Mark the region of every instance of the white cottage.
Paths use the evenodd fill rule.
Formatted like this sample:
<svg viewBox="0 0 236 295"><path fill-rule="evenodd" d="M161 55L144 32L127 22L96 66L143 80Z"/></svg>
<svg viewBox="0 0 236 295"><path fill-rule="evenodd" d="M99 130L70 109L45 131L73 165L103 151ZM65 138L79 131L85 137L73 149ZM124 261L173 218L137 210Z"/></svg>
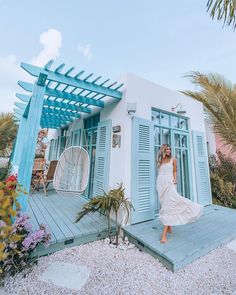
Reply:
<svg viewBox="0 0 236 295"><path fill-rule="evenodd" d="M86 115L59 129L49 130L50 144L47 153L48 160L58 159L65 147L82 144L86 146L90 156L90 175L88 185L84 195L87 199L116 186L121 181L126 189L126 194L136 208L131 217L131 224L153 219L158 211L159 205L155 186L156 180L156 157L160 146L164 143L171 144L173 155L177 158L178 168L178 191L184 196L203 205L207 205L212 203L209 175L203 105L197 101L147 80L132 74L125 74L120 80L124 83L122 97L119 102L107 102L104 108L95 110L92 114ZM86 133L86 141L82 135Z"/></svg>

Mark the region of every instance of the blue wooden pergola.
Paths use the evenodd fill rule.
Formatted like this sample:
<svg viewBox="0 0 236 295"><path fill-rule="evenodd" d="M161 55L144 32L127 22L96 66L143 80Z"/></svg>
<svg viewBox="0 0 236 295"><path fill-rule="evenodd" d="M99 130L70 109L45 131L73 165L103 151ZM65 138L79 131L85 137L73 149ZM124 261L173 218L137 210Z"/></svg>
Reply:
<svg viewBox="0 0 236 295"><path fill-rule="evenodd" d="M33 83L18 81L18 83L28 94L16 93L21 102L15 102L14 116L19 122L19 126L12 163L13 165L18 166L18 181L29 194L30 188L30 184L38 132L40 128L50 128L57 129L77 119L81 118L85 115L91 114L99 109L103 109L108 102L121 100L122 92L118 90L124 85L117 82L110 82L110 79L102 79L102 75L95 78L93 74L86 75L84 71L80 71L72 76L75 67L72 67L65 71L65 63L52 70L53 60L50 60L43 68L21 62L21 67L37 80ZM22 194L19 198L23 212L27 207L27 196Z"/></svg>

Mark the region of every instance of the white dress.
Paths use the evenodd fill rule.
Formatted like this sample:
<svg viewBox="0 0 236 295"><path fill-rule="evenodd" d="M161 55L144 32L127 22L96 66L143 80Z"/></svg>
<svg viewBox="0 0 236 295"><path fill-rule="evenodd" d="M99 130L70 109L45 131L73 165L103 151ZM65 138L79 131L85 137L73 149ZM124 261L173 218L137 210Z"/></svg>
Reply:
<svg viewBox="0 0 236 295"><path fill-rule="evenodd" d="M159 168L157 180L156 185L160 202L161 208L159 214L160 221L165 225L173 226L178 225L182 225L187 223L191 223L197 220L201 215L203 211L203 206L193 202L186 198L181 196L177 191L175 185L173 181L173 158L169 163L163 163Z"/></svg>

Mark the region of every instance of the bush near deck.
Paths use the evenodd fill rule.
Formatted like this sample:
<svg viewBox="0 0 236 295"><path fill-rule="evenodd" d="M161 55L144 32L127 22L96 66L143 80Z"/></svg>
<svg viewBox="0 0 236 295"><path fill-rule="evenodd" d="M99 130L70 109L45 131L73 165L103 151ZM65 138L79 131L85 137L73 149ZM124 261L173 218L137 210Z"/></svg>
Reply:
<svg viewBox="0 0 236 295"><path fill-rule="evenodd" d="M211 186L213 199L213 203L227 207L234 208L236 209L236 164L231 158L224 155L218 151L216 156L211 156L209 159L210 172Z"/></svg>

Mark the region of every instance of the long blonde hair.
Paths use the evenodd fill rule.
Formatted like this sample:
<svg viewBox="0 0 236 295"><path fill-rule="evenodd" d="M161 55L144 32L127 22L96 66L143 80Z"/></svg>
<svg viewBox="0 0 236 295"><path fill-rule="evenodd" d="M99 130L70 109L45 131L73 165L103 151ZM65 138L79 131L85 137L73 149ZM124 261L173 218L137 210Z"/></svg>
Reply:
<svg viewBox="0 0 236 295"><path fill-rule="evenodd" d="M163 159L167 158L166 157L166 149L169 148L170 148L171 151L171 149L170 145L166 144L163 144L160 148L158 155L157 162L158 169L160 167L163 162ZM171 155L170 153L170 157L171 159Z"/></svg>

